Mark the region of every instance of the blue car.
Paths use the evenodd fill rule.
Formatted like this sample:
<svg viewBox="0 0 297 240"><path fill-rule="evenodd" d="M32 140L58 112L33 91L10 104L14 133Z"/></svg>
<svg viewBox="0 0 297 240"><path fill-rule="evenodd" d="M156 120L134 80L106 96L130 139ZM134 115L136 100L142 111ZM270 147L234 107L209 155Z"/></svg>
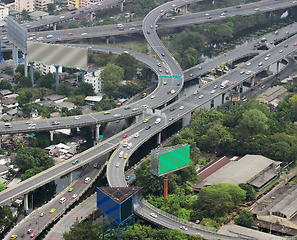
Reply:
<svg viewBox="0 0 297 240"><path fill-rule="evenodd" d="M126 179L127 182L130 178L131 180L131 176L127 176Z"/></svg>

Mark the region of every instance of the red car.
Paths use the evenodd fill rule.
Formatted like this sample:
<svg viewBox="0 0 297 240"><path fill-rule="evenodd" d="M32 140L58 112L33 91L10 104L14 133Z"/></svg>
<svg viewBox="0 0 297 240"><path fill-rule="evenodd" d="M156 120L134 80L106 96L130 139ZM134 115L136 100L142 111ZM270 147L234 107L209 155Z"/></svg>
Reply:
<svg viewBox="0 0 297 240"><path fill-rule="evenodd" d="M261 66L260 65L259 70L263 68L263 66Z"/></svg>
<svg viewBox="0 0 297 240"><path fill-rule="evenodd" d="M73 33L68 33L68 35L73 35Z"/></svg>
<svg viewBox="0 0 297 240"><path fill-rule="evenodd" d="M125 134L124 133L123 138L126 138L127 136L127 134Z"/></svg>
<svg viewBox="0 0 297 240"><path fill-rule="evenodd" d="M264 83L260 83L259 86L261 87L263 84Z"/></svg>
<svg viewBox="0 0 297 240"><path fill-rule="evenodd" d="M162 69L159 69L159 72L162 72Z"/></svg>
<svg viewBox="0 0 297 240"><path fill-rule="evenodd" d="M235 81L232 83L233 85L237 83L237 81Z"/></svg>
<svg viewBox="0 0 297 240"><path fill-rule="evenodd" d="M172 91L167 91L167 94L170 94L171 92Z"/></svg>
<svg viewBox="0 0 297 240"><path fill-rule="evenodd" d="M31 233L30 236L31 238L35 237L36 233Z"/></svg>
<svg viewBox="0 0 297 240"><path fill-rule="evenodd" d="M297 43L294 43L294 46L297 46Z"/></svg>

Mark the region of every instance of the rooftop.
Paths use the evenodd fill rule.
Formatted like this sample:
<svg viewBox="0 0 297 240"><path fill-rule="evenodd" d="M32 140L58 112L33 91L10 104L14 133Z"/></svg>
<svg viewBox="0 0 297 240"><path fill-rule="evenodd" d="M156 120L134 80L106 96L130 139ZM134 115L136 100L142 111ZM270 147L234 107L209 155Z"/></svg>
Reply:
<svg viewBox="0 0 297 240"><path fill-rule="evenodd" d="M262 98L266 99L269 102L275 99L281 95L287 92L287 89L283 88L285 87L279 86L275 86L265 91L258 96L257 99Z"/></svg>

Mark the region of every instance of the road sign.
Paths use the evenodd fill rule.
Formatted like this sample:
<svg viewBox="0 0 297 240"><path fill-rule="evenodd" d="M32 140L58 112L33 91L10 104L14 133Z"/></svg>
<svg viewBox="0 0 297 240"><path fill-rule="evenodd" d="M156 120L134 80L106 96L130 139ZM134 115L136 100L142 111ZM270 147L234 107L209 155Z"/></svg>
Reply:
<svg viewBox="0 0 297 240"><path fill-rule="evenodd" d="M99 135L99 139L103 139L103 135Z"/></svg>
<svg viewBox="0 0 297 240"><path fill-rule="evenodd" d="M172 78L172 76L162 75L158 77L162 78Z"/></svg>
<svg viewBox="0 0 297 240"><path fill-rule="evenodd" d="M181 76L179 75L172 75L173 78L181 78Z"/></svg>

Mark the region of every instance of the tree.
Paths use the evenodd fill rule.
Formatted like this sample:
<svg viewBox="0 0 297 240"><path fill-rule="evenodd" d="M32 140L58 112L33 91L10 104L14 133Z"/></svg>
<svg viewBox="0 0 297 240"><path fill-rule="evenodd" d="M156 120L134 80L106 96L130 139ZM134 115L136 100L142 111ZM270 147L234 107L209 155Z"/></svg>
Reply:
<svg viewBox="0 0 297 240"><path fill-rule="evenodd" d="M12 75L13 71L11 67L5 67L4 69L4 73L8 75Z"/></svg>
<svg viewBox="0 0 297 240"><path fill-rule="evenodd" d="M245 130L251 135L259 133L265 133L268 128L268 124L267 126L268 119L264 113L257 109L250 109L242 114L242 117L239 123L238 129L242 134L242 130L241 132L240 129Z"/></svg>
<svg viewBox="0 0 297 240"><path fill-rule="evenodd" d="M93 85L89 83L85 82L80 82L79 86L80 88L80 94L84 95L85 96L93 96L97 94L94 91Z"/></svg>
<svg viewBox="0 0 297 240"><path fill-rule="evenodd" d="M56 5L53 3L51 3L47 5L48 11L50 12L54 12L52 11L56 10Z"/></svg>
<svg viewBox="0 0 297 240"><path fill-rule="evenodd" d="M123 53L117 57L115 63L117 65L123 69L124 69L124 79L128 80L133 79L134 75L136 74L137 68L137 63L138 63L136 59L133 55L131 55L128 53Z"/></svg>
<svg viewBox="0 0 297 240"><path fill-rule="evenodd" d="M71 94L72 88L71 84L69 83L61 83L60 85L59 83L59 87L57 93L57 94L62 95L69 96Z"/></svg>
<svg viewBox="0 0 297 240"><path fill-rule="evenodd" d="M0 192L5 190L6 188L1 182L0 185Z"/></svg>
<svg viewBox="0 0 297 240"><path fill-rule="evenodd" d="M80 27L78 22L76 21L71 21L68 25L69 28L71 29L75 28L79 28Z"/></svg>
<svg viewBox="0 0 297 240"><path fill-rule="evenodd" d="M52 73L48 72L50 73L45 74L47 75L42 76L38 84L40 87L44 87L50 89L52 89L55 83L55 78L54 78Z"/></svg>
<svg viewBox="0 0 297 240"><path fill-rule="evenodd" d="M0 83L0 89L4 90L8 89L6 90L12 90L12 86L10 82L6 80L2 80Z"/></svg>
<svg viewBox="0 0 297 240"><path fill-rule="evenodd" d="M240 215L238 217L234 218L234 222L239 225L242 226L250 228L253 224L254 222L253 213L250 211L245 210L247 209L243 209L240 213Z"/></svg>
<svg viewBox="0 0 297 240"><path fill-rule="evenodd" d="M19 87L22 88L28 88L32 86L32 85L31 81L29 77L22 76L19 80Z"/></svg>
<svg viewBox="0 0 297 240"><path fill-rule="evenodd" d="M23 181L41 172L42 172L43 169L40 167L36 167L28 169L27 169L24 174L21 174L21 180Z"/></svg>
<svg viewBox="0 0 297 240"><path fill-rule="evenodd" d="M102 86L104 91L114 91L116 87L118 87L121 81L123 81L124 75L124 69L113 64L111 64L109 63L104 69L101 73L100 76L103 80L103 82Z"/></svg>
<svg viewBox="0 0 297 240"><path fill-rule="evenodd" d="M24 19L24 20L28 20L29 16L29 14L28 16L29 12L27 10L23 9L22 12L21 12Z"/></svg>
<svg viewBox="0 0 297 240"><path fill-rule="evenodd" d="M101 228L98 227L98 222L97 225L93 225L92 226L92 221L88 220L89 221L78 222L80 221L75 221L71 227L69 232L64 232L63 234L63 238L66 240L80 240L82 239L82 235L84 240L101 239L100 234L101 236L102 231Z"/></svg>
<svg viewBox="0 0 297 240"><path fill-rule="evenodd" d="M256 198L256 194L257 194L253 187L250 185L242 183L240 183L239 186L242 189L246 192L246 200L248 201L255 200Z"/></svg>

